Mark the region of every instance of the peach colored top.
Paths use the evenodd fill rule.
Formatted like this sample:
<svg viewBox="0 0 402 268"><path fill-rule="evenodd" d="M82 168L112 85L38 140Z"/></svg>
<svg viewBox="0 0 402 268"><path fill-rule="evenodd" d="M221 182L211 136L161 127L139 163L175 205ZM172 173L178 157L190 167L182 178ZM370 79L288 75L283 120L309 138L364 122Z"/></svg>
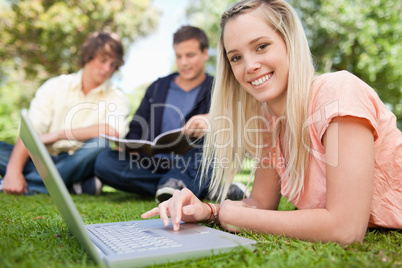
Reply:
<svg viewBox="0 0 402 268"><path fill-rule="evenodd" d="M402 133L396 126L396 117L386 107L373 89L357 77L346 71L341 71L334 73L325 74L316 78L312 86L312 93L311 114L308 122L311 136L310 160L309 169L304 185L304 189L298 201L294 205L300 209L315 208L324 208L326 204L326 174L325 151L322 140L325 133L333 118L341 116L352 116L367 119L373 127L375 140L374 147L375 162L374 181L374 187L369 225L371 227L381 227L402 229ZM288 178L284 177L285 169L284 165L275 165L276 169L282 180L282 195L288 198L289 192L284 187ZM283 157L280 146L276 146L276 156ZM335 166L338 163L327 163Z"/></svg>

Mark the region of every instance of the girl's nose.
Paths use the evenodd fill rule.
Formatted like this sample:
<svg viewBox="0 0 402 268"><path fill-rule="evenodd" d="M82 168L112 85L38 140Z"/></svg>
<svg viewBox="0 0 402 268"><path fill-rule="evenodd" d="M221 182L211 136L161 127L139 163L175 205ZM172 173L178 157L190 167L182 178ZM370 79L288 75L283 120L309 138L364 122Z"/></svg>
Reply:
<svg viewBox="0 0 402 268"><path fill-rule="evenodd" d="M256 58L250 57L246 59L245 60L245 64L246 72L248 73L252 73L258 70L261 66L260 62L255 59Z"/></svg>

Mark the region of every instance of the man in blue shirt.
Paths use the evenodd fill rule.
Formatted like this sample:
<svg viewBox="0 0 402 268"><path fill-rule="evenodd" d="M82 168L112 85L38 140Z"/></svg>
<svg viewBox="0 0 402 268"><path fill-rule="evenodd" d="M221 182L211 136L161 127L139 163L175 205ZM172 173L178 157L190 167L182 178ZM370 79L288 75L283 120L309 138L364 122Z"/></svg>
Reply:
<svg viewBox="0 0 402 268"><path fill-rule="evenodd" d="M201 29L190 26L183 26L174 34L173 42L176 58L177 72L159 79L152 83L147 90L143 99L130 124L130 129L126 137L128 139L144 139L152 141L155 137L164 132L184 126L184 133L191 136L202 137L207 127L207 119L210 103L213 78L204 72L205 64L209 58L208 51L208 40L206 35ZM103 183L120 190L145 195L154 195L159 203L171 197L174 191L187 187L199 197L205 197L208 192L209 178L204 178L200 186L199 168L202 154L202 145L198 144L194 148L184 155L155 155L151 157L139 154L129 154L122 152L109 150L102 153L98 156L95 165L95 174ZM237 193L229 197L233 199L242 198L244 187L240 185L233 185L231 193Z"/></svg>

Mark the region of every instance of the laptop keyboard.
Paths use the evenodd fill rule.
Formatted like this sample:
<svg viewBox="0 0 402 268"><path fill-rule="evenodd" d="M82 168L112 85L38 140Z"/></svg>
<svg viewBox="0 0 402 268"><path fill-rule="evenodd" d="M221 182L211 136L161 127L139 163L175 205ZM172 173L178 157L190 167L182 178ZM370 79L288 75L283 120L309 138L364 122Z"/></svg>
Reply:
<svg viewBox="0 0 402 268"><path fill-rule="evenodd" d="M126 253L160 249L164 248L179 247L183 245L169 238L161 236L135 223L121 223L123 224L103 225L105 226L88 227L87 229L116 253Z"/></svg>

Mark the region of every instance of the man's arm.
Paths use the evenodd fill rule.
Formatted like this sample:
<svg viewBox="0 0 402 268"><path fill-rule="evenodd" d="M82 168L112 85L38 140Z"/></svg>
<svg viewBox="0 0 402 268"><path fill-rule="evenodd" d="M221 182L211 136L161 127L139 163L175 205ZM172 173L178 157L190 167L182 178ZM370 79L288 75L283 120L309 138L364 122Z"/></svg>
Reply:
<svg viewBox="0 0 402 268"><path fill-rule="evenodd" d="M23 172L24 167L29 157L28 151L20 138L19 138L16 143L10 157L7 167L3 182L3 192L7 194L13 194L22 195L28 191L27 184Z"/></svg>
<svg viewBox="0 0 402 268"><path fill-rule="evenodd" d="M44 134L41 135L41 139L44 144L51 144L59 140L75 140L79 141L84 142L93 138L98 137L103 134L110 136L119 137L118 131L109 125L107 124L97 124L92 126L74 129L62 130Z"/></svg>

